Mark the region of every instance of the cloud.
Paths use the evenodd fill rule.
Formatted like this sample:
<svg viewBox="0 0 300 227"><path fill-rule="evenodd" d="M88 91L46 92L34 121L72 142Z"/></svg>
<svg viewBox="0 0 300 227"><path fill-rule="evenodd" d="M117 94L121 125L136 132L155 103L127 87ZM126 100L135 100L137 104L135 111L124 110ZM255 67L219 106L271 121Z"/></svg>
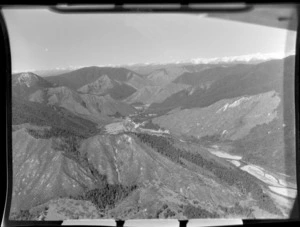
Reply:
<svg viewBox="0 0 300 227"><path fill-rule="evenodd" d="M195 64L204 63L204 64L211 63L216 63L223 62L227 63L232 62L248 62L260 60L266 61L265 60L277 59L281 59L286 57L294 53L292 50L291 52L287 53L282 52L264 53L257 53L245 55L233 56L220 57L210 58L194 58L190 60L191 62Z"/></svg>

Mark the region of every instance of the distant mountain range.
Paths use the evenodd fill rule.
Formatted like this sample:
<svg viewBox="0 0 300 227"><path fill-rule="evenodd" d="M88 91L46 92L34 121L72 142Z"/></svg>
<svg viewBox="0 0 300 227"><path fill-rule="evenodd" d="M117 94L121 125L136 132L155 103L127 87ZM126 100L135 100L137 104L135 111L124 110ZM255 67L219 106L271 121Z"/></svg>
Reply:
<svg viewBox="0 0 300 227"><path fill-rule="evenodd" d="M241 63L242 64L255 64L275 59L282 59L288 56L295 55L295 52L292 51L288 53L258 53L236 56L217 57L211 58L194 58L187 60L177 61L173 61L165 63L156 63L158 62L144 63L124 64L114 65L110 64L106 65L98 65L94 67L98 67L105 68L103 67L118 68L125 68L132 69L133 71L137 70L141 70L140 73L143 74L147 74L154 69L170 66L179 65L177 66L190 65L207 65L211 64L216 65L214 64L222 65L220 64L226 65L237 64ZM32 72L40 76L45 77L50 76L54 76L69 72L82 68L87 68L91 66L68 66L66 67L60 67L49 69L45 69L35 70L33 69L29 70L25 70L28 72ZM15 74L23 71L16 71L18 72L12 72Z"/></svg>
<svg viewBox="0 0 300 227"><path fill-rule="evenodd" d="M59 86L66 86L74 90L81 89L84 85L90 84L95 82L99 85L94 84L93 92L95 92L95 89L101 87L98 80L100 77L105 76L107 77L105 81L103 79L102 82L107 83L114 83L115 86L107 85L103 85L112 88L117 85L119 87L111 91L110 95L113 97L117 97L120 99L127 98L125 97L132 93L136 90L132 87L124 83L132 77L135 73L127 69L123 68L118 68L102 67L104 68L96 67L85 67L87 68L82 68L74 71L62 74L57 76L53 76L47 77L47 80ZM84 90L88 88L82 88ZM110 81L107 80L110 79Z"/></svg>
<svg viewBox="0 0 300 227"><path fill-rule="evenodd" d="M100 123L109 122L110 116L117 114L121 116L126 116L135 112L134 108L125 103L115 100L108 95L103 96L99 96L91 94L81 94L66 87L62 86L61 87L49 88L50 89L39 90L32 94L29 98L30 101L42 103L46 105L54 105L62 107L76 114L77 115L90 120L94 122Z"/></svg>
<svg viewBox="0 0 300 227"><path fill-rule="evenodd" d="M271 90L275 90L281 93L282 88L283 72L286 78L293 74L294 56L289 56L283 60L279 59L256 64L235 64L225 66L221 64L175 65L174 64L144 66L134 67L130 69L110 67L86 67L55 76L41 77L33 73L21 73L12 75L13 96L28 99L37 102L56 103L56 105L63 105L68 109L80 113L79 107L85 109L85 104L98 103L111 103L105 109L105 111L93 107L93 117L88 119L93 119L97 116L96 112L101 112L100 116L109 115L113 115L117 112L123 116L133 113L135 109L129 104L140 103L150 105L149 110L153 110L158 109L167 111L179 107L183 108L206 107L222 99L238 97L244 95L253 95ZM77 109L71 108L71 102Z"/></svg>
<svg viewBox="0 0 300 227"><path fill-rule="evenodd" d="M135 109L128 104L118 101L111 97L112 96L118 99L123 98L124 94L130 95L135 89L126 84L114 80L112 86L107 87L107 80L102 80L103 84L99 83L104 89L102 94L100 89L101 95L97 93L97 86L89 86L94 89L95 93L89 91L88 89L85 93L84 87L78 91L72 89L72 85L66 86L62 86L55 83L60 78L50 79L40 77L32 73L23 73L19 74L12 75L12 96L16 99L44 104L46 106L51 105L62 107L79 116L97 123L109 122L114 115L119 117L128 115L134 113ZM65 79L63 84L65 84L73 79ZM43 108L43 105L39 106Z"/></svg>
<svg viewBox="0 0 300 227"><path fill-rule="evenodd" d="M61 74L70 72L76 70L76 68L70 67L71 68L67 67L69 68L59 68L55 69L41 70L34 70L33 73L35 73L41 76L41 77L56 76Z"/></svg>
<svg viewBox="0 0 300 227"><path fill-rule="evenodd" d="M255 64L275 59L282 59L286 57L295 54L291 52L287 54L283 53L271 53L265 54L259 53L246 55L236 56L231 56L212 58L195 58L190 60L192 63L197 64L201 63L204 64L233 64L246 63Z"/></svg>
<svg viewBox="0 0 300 227"><path fill-rule="evenodd" d="M272 90L278 91L282 94L283 81L292 79L294 72L294 55L281 60L274 60L252 65L245 65L241 64L228 67L219 67L207 69L198 73L187 73L182 75L173 81L176 83L193 85L193 87L176 93L166 99L160 103L153 103L149 108L168 109L170 110L180 106L184 108L205 107L210 105L222 99L231 98L247 95L253 95Z"/></svg>

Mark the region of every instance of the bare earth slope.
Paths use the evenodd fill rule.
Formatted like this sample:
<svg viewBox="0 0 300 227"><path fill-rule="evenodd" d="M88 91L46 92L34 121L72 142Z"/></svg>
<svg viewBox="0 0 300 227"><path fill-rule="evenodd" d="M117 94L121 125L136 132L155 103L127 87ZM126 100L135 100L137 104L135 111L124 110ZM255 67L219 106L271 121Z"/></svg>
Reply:
<svg viewBox="0 0 300 227"><path fill-rule="evenodd" d="M173 133L192 136L199 138L205 136L210 136L216 134L221 134L227 138L234 139L240 138L249 133L250 129L259 124L267 123L273 120L277 116L276 109L280 102L280 97L274 91L252 96L245 96L229 100L225 99L217 102L209 107L201 108L186 109L171 113L154 119L153 122L160 125L165 128L170 129Z"/></svg>

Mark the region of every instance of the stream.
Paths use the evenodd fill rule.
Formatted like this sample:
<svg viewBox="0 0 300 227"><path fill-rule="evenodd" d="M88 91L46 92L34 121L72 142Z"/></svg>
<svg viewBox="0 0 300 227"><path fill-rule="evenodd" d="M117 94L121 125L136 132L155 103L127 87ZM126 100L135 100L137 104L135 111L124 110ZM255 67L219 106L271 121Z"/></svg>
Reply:
<svg viewBox="0 0 300 227"><path fill-rule="evenodd" d="M242 161L242 156L232 155L218 149L219 147L215 145L211 148L207 148L211 154L212 154L219 157L224 159L230 162L238 168L244 171L245 171L268 185L269 189L279 195L290 198L295 198L297 194L297 192L296 188L297 188L296 184L295 184L288 182L284 179L280 179L276 177L269 172L268 172L263 168L259 166L248 163Z"/></svg>

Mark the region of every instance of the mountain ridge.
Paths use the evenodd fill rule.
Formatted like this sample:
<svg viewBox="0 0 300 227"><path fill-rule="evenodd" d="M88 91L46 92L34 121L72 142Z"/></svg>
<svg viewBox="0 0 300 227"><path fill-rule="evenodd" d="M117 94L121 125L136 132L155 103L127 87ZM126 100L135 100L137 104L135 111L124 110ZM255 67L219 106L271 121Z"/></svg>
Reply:
<svg viewBox="0 0 300 227"><path fill-rule="evenodd" d="M167 98L163 102L158 104L154 103L148 109L173 109L180 106L184 108L205 107L225 98L232 98L245 95L253 95L276 89L281 95L283 91L282 83L291 79L294 73L293 71L295 58L293 55L282 60L273 60L255 65L247 65L241 74L239 69L241 65L223 68L220 68L220 73L215 81L210 85L209 89L203 89L200 87L194 91L190 96L188 91L180 91ZM209 74L214 72L214 68L202 71L202 72L207 72ZM211 79L210 76L203 78L208 78L208 82ZM291 81L286 85L292 86ZM202 81L200 76L198 81ZM200 73L195 75L202 75L200 71ZM226 76L222 76L224 72ZM235 69L233 72L230 70Z"/></svg>
<svg viewBox="0 0 300 227"><path fill-rule="evenodd" d="M118 113L122 116L126 116L130 114L134 113L135 109L127 104L120 101L115 100L109 95L102 96L89 94L81 94L67 87L61 86L63 87L57 87L44 90L39 90L31 95L30 100L34 102L44 103L46 105L51 105L60 106L74 113L79 116L90 120L94 122L101 123L108 122L112 120L109 116L114 115Z"/></svg>
<svg viewBox="0 0 300 227"><path fill-rule="evenodd" d="M13 86L12 92L12 96L26 99L30 94L36 91L41 88L49 88L54 86L52 83L45 79L33 73L29 72L25 73L12 74L12 88Z"/></svg>

